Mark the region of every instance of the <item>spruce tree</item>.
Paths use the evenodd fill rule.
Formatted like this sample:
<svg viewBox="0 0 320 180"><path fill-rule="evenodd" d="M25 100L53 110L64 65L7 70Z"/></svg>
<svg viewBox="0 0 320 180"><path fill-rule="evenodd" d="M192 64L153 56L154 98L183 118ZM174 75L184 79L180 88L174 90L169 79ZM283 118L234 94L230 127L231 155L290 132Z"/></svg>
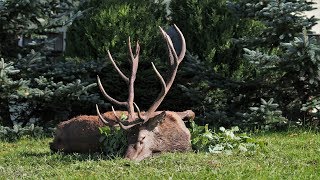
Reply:
<svg viewBox="0 0 320 180"><path fill-rule="evenodd" d="M73 115L90 112L93 113L94 109L94 104L104 104L100 98L98 88L95 89L95 77L105 65L104 63L90 61L83 63L78 61L49 56L51 53L50 44L54 43L55 39L49 40L48 33L59 32L61 28L66 28L76 18L82 15L84 11L77 11L77 7L81 1L65 0L36 0L32 1L26 0L12 0L8 1L0 1L0 37L1 41L0 50L0 55L4 60L1 61L1 81L0 92L1 102L0 108L1 124L13 124L12 121L26 123L31 120L38 121L43 124L50 120L62 121ZM18 41L20 37L32 39L31 43L26 44L22 47L18 46Z"/></svg>
<svg viewBox="0 0 320 180"><path fill-rule="evenodd" d="M315 8L311 5L315 3L311 1L299 0L265 0L267 1L250 0L238 1L237 10L243 12L241 13L242 18L252 18L262 23L263 29L260 35L255 38L245 40L252 43L247 45L254 47L259 47L269 52L276 50L282 42L288 42L292 40L301 32L304 26L308 30L315 25L317 19L314 17L308 18L302 12L313 10Z"/></svg>
<svg viewBox="0 0 320 180"><path fill-rule="evenodd" d="M280 105L279 107L283 110L285 116L291 120L297 121L304 118L304 113L299 110L306 104L310 98L318 96L317 90L319 82L319 44L314 37L307 37L312 32L308 31L315 23L315 17L308 18L302 13L313 9L312 2L283 0L279 1L269 0L262 3L248 3L244 6L249 7L248 12L252 11L256 13L247 13L261 21L265 27L261 35L257 37L254 45L249 48L245 48L245 57L256 66L258 72L257 77L260 81L256 84L255 89L259 89L260 93L256 97L270 98L274 97ZM250 48L255 50L249 50Z"/></svg>
<svg viewBox="0 0 320 180"><path fill-rule="evenodd" d="M268 99L274 98L279 104L278 108L283 110L283 115L288 117L298 107L294 105L296 95L305 100L309 95L304 95L306 89L298 93L297 90L305 86L293 83L299 81L293 70L285 68L284 64L295 67L294 60L302 58L296 56L290 61L288 50L283 43L293 43L300 35L304 26L308 31L315 23L315 18L308 18L302 13L313 9L311 2L296 0L271 0L261 1L255 0L233 1L207 1L172 1L171 7L173 12L172 17L174 22L180 23L185 32L191 32L186 37L192 55L188 55L185 68L187 77L192 77L192 81L186 86L182 86L183 90L188 94L199 111L214 124L226 125L243 123L242 112L250 112L249 108L260 103L261 98ZM214 55L209 59L204 59L204 55L198 55L209 49L213 49ZM223 7L226 11L218 11ZM208 4L202 8L201 4ZM294 76L286 79L284 73L287 77ZM303 103L299 102L300 108ZM226 20L221 22L218 20Z"/></svg>

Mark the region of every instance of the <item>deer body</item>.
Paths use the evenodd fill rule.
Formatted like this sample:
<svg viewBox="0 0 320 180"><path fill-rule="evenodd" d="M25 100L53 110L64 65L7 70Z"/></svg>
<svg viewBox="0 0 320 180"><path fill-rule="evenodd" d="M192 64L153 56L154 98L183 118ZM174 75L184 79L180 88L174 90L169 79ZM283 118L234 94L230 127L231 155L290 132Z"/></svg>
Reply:
<svg viewBox="0 0 320 180"><path fill-rule="evenodd" d="M50 144L50 148L53 152L62 151L60 152L70 153L75 152L82 153L97 152L101 151L101 145L99 141L101 136L99 128L106 125L100 120L98 116L80 115L69 120L61 122L57 127L55 134L54 140ZM166 111L167 116L174 116L178 115L180 120L181 119L184 121L189 121L194 119L194 113L190 110L180 112L176 112ZM116 119L115 114L111 111L110 111L103 114L103 117L109 121L111 125L116 125ZM116 115L119 117L123 115L128 116L128 111L116 111ZM128 132L128 139L132 139L133 134ZM163 111L156 111L153 116L153 117L161 113ZM144 114L144 112L141 113Z"/></svg>

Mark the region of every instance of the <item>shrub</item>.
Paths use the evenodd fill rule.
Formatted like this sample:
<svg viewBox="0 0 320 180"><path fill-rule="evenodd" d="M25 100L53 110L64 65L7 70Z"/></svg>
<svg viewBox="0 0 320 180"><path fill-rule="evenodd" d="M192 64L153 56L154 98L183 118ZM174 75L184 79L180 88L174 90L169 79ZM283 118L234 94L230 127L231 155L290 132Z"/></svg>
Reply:
<svg viewBox="0 0 320 180"><path fill-rule="evenodd" d="M64 28L70 24L75 18L81 16L82 12L75 10L79 2L66 0L52 0L48 1L36 0L31 2L27 1L5 1L0 3L0 12L1 16L0 35L1 41L0 52L7 61L1 60L0 65L1 75L0 80L1 84L0 91L0 119L2 125L10 126L22 122L24 126L31 119L39 120L39 124L44 124L51 120L60 121L81 113L93 113L94 104L106 104L100 100L100 95L95 83L96 76L106 65L100 60L81 62L77 60L69 60L54 56L53 58L49 45L55 40L49 40L48 33L57 32L60 28ZM22 47L18 47L18 36L31 39L33 43L28 43Z"/></svg>
<svg viewBox="0 0 320 180"><path fill-rule="evenodd" d="M102 149L105 154L111 157L124 155L125 152L127 148L127 139L124 131L119 128L111 128L107 126L103 127L98 129L100 129L101 136L100 141L102 144Z"/></svg>
<svg viewBox="0 0 320 180"><path fill-rule="evenodd" d="M319 95L318 90L320 80L319 76L320 70L318 65L320 61L320 55L319 42L317 42L315 38L309 38L305 30L304 33L297 36L292 41L285 43L281 43L281 53L275 55L266 53L262 53L258 51L245 50L246 52L245 57L256 64L256 66L260 68L263 75L267 82L269 93L264 93L268 96L274 95L277 101L281 103L280 106L285 112L284 116L293 121L300 121L306 117L304 117L305 113L301 110L306 109L302 107L313 105L309 103L310 99L316 100Z"/></svg>
<svg viewBox="0 0 320 180"><path fill-rule="evenodd" d="M24 127L22 123L18 123L14 122L13 125L13 127L1 126L0 127L0 138L1 140L14 141L19 139L24 136L35 137L39 137L44 136L45 133L44 132L43 127L37 126L33 123L35 122L29 121Z"/></svg>
<svg viewBox="0 0 320 180"><path fill-rule="evenodd" d="M273 98L271 98L271 99L267 101L261 98L261 102L260 106L256 106L248 108L252 111L249 113L245 113L244 116L245 120L242 122L246 124L247 127L262 129L263 129L267 130L272 129L286 125L288 123L286 118L282 116L282 112L279 108L279 104L275 103Z"/></svg>
<svg viewBox="0 0 320 180"><path fill-rule="evenodd" d="M182 86L183 91L193 99L192 103L194 108L202 115L204 123L208 123L219 126L226 126L239 125L243 122L237 116L238 112L252 113L249 108L258 103L262 97L268 99L274 98L279 104L278 109L283 112L283 116L290 120L296 121L303 118L304 113L299 110L310 96L317 97L316 91L318 81L317 52L314 40L303 40L299 34L303 26L310 29L315 22L315 17L307 18L302 12L311 10L313 2L279 0L263 1L252 0L238 1L212 1L208 0L202 1L177 1L173 0L170 5L172 12L172 20L179 25L185 33L191 53L185 72L191 80ZM255 55L248 51L248 49L255 49ZM242 55L245 50L245 56Z"/></svg>
<svg viewBox="0 0 320 180"><path fill-rule="evenodd" d="M94 113L94 104L100 104L105 107L108 105L101 100L98 88L96 86L96 75L104 68L104 63L95 61L78 62L72 61L51 61L44 64L42 58L34 58L31 62L27 55L27 58L21 58L19 62L6 64L3 60L1 61L4 69L0 69L2 73L0 81L2 82L0 92L2 92L0 96L1 100L1 116L4 124L10 125L9 121L21 122L25 123L32 119L40 120L39 123L43 125L52 120L59 122L77 114L89 113Z"/></svg>
<svg viewBox="0 0 320 180"><path fill-rule="evenodd" d="M128 35L131 38L132 46L135 46L135 42L138 40L141 47L138 73L135 85L135 100L141 109L147 109L158 94L161 88L160 84L151 66L151 62L155 63L159 71L164 75L167 69L166 65L167 55L166 45L161 36L158 26L162 26L165 30L167 25L166 16L167 12L165 6L162 1L116 0L94 0L85 4L80 8L84 9L91 8L88 14L84 17L75 21L68 31L68 42L66 55L71 57L76 56L81 58L90 56L93 57L106 57L108 49L110 51L119 67L125 74L129 74L128 51ZM123 90L128 88L109 63L106 59L107 65L99 75L103 81L102 83L108 86L108 91L111 95L116 94L118 99L125 99L127 96L127 92ZM189 107L188 103L185 103L183 95L176 85L174 85L167 97L165 102L161 105L160 109L184 110ZM179 77L179 72L175 82L180 82Z"/></svg>
<svg viewBox="0 0 320 180"><path fill-rule="evenodd" d="M130 35L132 43L138 40L140 41L142 51L141 57L142 61L153 59L156 58L159 53L159 44L164 44L158 32L158 26L166 26L165 17L166 13L165 8L161 1L154 2L156 1L124 0L93 0L88 3L83 5L81 8L91 8L89 12L85 17L74 22L74 24L68 29L68 37L67 54L71 56L86 57L86 56L97 57L106 57L107 50L110 50L116 59L122 62L127 58L127 47L126 43ZM86 48L86 52L82 50Z"/></svg>
<svg viewBox="0 0 320 180"><path fill-rule="evenodd" d="M1 57L0 66L0 125L7 125L12 124L8 122L11 117L10 118L10 112L11 112L11 116L15 116L12 113L16 112L15 111L13 107L13 106L17 107L15 109L20 109L22 108L19 103L15 103L17 99L21 98L25 95L24 90L28 88L29 83L30 82L23 79L18 79L14 77L21 72L20 71L20 70L15 67L13 62L7 62L2 58Z"/></svg>
<svg viewBox="0 0 320 180"><path fill-rule="evenodd" d="M238 5L234 2L223 0L187 0L183 1L175 0L171 0L170 7L172 22L177 24L185 35L188 49L193 55L197 55L201 61L205 62L207 66L211 66L211 71L220 73L224 76L231 76L233 72L237 70L239 66L242 62L240 57L241 53L241 49L237 49L243 45L234 40L243 36L251 37L260 32L260 25L251 19L241 19L241 13L233 9Z"/></svg>
<svg viewBox="0 0 320 180"><path fill-rule="evenodd" d="M191 141L193 149L198 152L220 153L224 153L231 154L236 151L239 152L252 152L256 151L260 147L264 147L265 143L261 141L258 141L250 137L245 133L240 134L236 135L235 133L239 131L239 127L234 127L230 129L225 129L224 127L220 127L219 130L220 132L216 133L209 129L208 126L209 125L201 126L196 125L193 120L191 123L190 133L191 131Z"/></svg>

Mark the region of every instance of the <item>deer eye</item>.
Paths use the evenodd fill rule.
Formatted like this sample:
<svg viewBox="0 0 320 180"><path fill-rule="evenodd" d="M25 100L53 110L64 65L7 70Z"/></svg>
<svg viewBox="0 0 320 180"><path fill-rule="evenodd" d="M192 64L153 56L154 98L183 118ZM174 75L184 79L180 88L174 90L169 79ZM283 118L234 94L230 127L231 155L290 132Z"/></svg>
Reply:
<svg viewBox="0 0 320 180"><path fill-rule="evenodd" d="M144 142L145 136L143 137L138 138L138 142L136 143L136 147L140 147Z"/></svg>
<svg viewBox="0 0 320 180"><path fill-rule="evenodd" d="M139 144L142 144L144 139L145 139L145 136L141 138L139 142L141 143Z"/></svg>

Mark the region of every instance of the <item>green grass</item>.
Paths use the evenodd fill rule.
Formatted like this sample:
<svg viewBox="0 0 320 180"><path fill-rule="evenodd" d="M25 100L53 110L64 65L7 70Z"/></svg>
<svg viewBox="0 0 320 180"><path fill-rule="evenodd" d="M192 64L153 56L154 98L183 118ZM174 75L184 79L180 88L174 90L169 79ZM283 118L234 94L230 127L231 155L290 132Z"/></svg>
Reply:
<svg viewBox="0 0 320 180"><path fill-rule="evenodd" d="M48 147L49 138L37 139L22 139L14 143L4 142L0 142L0 179L108 179L260 179L320 179L320 134L312 132L289 132L287 133L272 133L255 136L258 139L267 142L267 146L262 150L256 153L225 155L221 154L191 153L169 153L165 154L145 160L139 163L128 161L120 158L110 159L100 154L85 155L75 154L69 155L55 154L51 154Z"/></svg>

